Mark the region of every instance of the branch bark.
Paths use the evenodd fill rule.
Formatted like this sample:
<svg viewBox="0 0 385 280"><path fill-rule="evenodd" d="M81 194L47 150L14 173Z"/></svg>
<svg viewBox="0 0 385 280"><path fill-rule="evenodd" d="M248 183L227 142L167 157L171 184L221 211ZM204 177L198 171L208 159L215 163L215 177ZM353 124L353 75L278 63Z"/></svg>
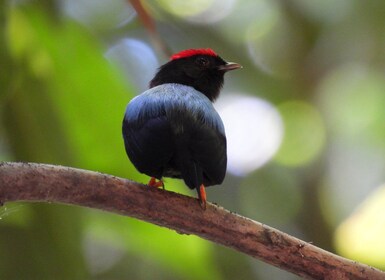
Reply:
<svg viewBox="0 0 385 280"><path fill-rule="evenodd" d="M308 279L385 279L385 273L374 268L338 256L268 226L233 213L213 204L208 203L206 211L202 210L196 199L171 192L148 187L132 181L100 173L67 167L32 163L12 163L2 162L0 166L0 203L16 201L53 202L83 206L107 211L135 218L175 230L180 233L193 234L216 243L221 244Z"/></svg>

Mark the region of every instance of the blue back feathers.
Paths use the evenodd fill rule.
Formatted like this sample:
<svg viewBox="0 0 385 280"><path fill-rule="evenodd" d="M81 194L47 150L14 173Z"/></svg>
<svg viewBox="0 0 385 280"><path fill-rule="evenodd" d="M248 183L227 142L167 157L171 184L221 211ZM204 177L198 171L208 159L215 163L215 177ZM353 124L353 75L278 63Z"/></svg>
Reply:
<svg viewBox="0 0 385 280"><path fill-rule="evenodd" d="M214 108L211 101L202 93L189 86L169 83L170 84L164 84L151 88L133 99L127 106L125 114L125 120L131 123L135 122L139 126L149 119L161 116L165 116L170 120L177 122L182 118L185 119L186 117L191 118L191 121L196 121L200 124L206 125L216 130L223 135L225 134L223 123L220 117Z"/></svg>

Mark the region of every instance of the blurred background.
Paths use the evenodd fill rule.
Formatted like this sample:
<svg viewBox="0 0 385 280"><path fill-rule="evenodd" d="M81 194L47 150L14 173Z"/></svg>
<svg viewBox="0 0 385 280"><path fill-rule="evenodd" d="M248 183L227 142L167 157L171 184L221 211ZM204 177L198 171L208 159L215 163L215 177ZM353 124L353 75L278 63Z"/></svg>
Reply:
<svg viewBox="0 0 385 280"><path fill-rule="evenodd" d="M103 172L145 183L149 179L135 170L125 155L121 133L121 124L126 104L136 95L143 91L159 66L167 61L168 57L160 46L160 39L173 52L191 48L212 48L226 60L240 63L244 68L226 75L224 90L215 105L223 119L228 137L228 172L224 185L208 188L208 199L230 210L279 229L322 248L385 270L385 2L380 0L359 1L355 0L324 1L306 0L170 0L144 1L104 0L8 1L0 1L1 36L0 41L0 161L28 161L64 165ZM193 236L181 235L173 231L130 218L79 207L39 203L6 203L0 210L0 279L299 279L293 275L234 251ZM166 189L194 196L179 180L166 180ZM155 21L157 31L151 30L151 21ZM146 10L134 9L132 3Z"/></svg>

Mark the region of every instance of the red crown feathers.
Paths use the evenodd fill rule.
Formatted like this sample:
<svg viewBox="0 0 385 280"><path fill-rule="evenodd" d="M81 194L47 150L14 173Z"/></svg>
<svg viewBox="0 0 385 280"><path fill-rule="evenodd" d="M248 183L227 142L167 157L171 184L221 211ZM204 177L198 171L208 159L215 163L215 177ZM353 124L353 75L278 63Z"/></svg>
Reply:
<svg viewBox="0 0 385 280"><path fill-rule="evenodd" d="M173 60L177 59L184 58L196 55L202 55L217 56L217 55L212 49L208 48L204 49L192 49L184 50L175 54L172 55L170 59Z"/></svg>

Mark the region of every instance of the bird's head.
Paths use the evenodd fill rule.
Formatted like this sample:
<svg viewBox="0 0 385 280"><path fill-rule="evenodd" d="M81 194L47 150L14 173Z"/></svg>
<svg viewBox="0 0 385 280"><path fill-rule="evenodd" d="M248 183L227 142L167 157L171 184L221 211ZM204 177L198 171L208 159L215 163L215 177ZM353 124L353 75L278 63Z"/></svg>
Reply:
<svg viewBox="0 0 385 280"><path fill-rule="evenodd" d="M241 68L241 65L236 63L227 62L210 49L188 49L172 55L170 61L160 67L157 73L150 83L150 87L154 87L166 83L176 83L191 86L205 95L213 102L218 96L224 81L224 74L228 71Z"/></svg>

